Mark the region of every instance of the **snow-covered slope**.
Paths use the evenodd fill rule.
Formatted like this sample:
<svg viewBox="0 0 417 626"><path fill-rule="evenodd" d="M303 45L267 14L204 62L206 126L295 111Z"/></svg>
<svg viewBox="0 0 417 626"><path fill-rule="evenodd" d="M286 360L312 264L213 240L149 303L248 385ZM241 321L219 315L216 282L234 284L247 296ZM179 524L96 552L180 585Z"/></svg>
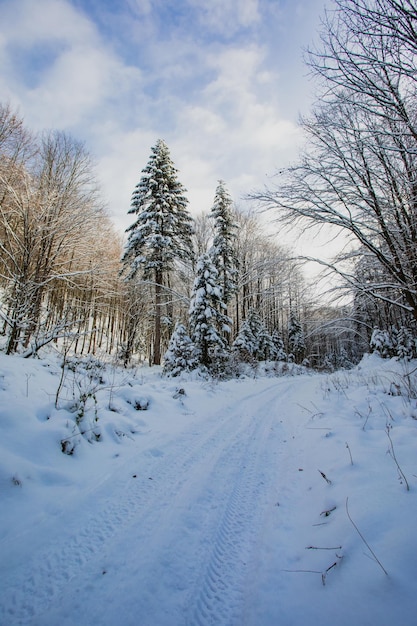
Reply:
<svg viewBox="0 0 417 626"><path fill-rule="evenodd" d="M205 625L290 626L412 625L416 624L417 535L417 400L408 398L415 374L401 378L417 366L367 357L356 370L328 375L315 374L276 378L264 376L217 383L194 380L164 380L157 369L120 370L89 361L71 365L60 386L61 369L52 355L36 361L0 355L0 625L155 626Z"/></svg>

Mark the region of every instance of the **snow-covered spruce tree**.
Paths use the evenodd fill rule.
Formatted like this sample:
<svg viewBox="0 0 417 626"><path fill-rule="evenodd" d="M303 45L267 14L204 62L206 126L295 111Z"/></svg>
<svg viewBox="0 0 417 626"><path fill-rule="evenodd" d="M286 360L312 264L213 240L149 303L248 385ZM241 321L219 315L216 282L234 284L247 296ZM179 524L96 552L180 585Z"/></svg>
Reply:
<svg viewBox="0 0 417 626"><path fill-rule="evenodd" d="M271 336L267 330L258 312L252 308L249 312L246 320L244 320L237 336L233 344L233 351L240 353L243 360L254 359L258 361L273 358L275 350Z"/></svg>
<svg viewBox="0 0 417 626"><path fill-rule="evenodd" d="M351 369L353 366L352 360L350 359L348 354L346 348L342 346L338 354L336 354L336 368L339 369Z"/></svg>
<svg viewBox="0 0 417 626"><path fill-rule="evenodd" d="M275 347L271 336L263 322L262 323L258 337L258 360L267 360L275 358Z"/></svg>
<svg viewBox="0 0 417 626"><path fill-rule="evenodd" d="M253 356L259 361L267 359L271 357L274 350L274 347L272 343L272 339L259 313L255 308L250 308L248 315L247 320L253 336L255 340L255 344Z"/></svg>
<svg viewBox="0 0 417 626"><path fill-rule="evenodd" d="M232 347L233 352L239 356L242 361L251 361L255 360L255 355L257 351L257 340L254 335L248 320L244 320L234 341Z"/></svg>
<svg viewBox="0 0 417 626"><path fill-rule="evenodd" d="M160 364L161 356L161 323L163 299L163 292L167 276L174 268L176 261L191 262L194 256L192 241L192 219L187 209L188 201L184 195L186 190L178 180L177 171L171 159L167 144L162 140L158 140L152 151L148 164L142 171L142 177L133 192L130 213L137 215L137 219L127 230L129 235L122 261L127 280L135 279L140 273L142 279L153 285L155 298L154 309L153 364Z"/></svg>
<svg viewBox="0 0 417 626"><path fill-rule="evenodd" d="M414 358L415 353L416 343L412 333L407 327L401 326L398 332L397 339L397 344L396 349L398 358L408 360Z"/></svg>
<svg viewBox="0 0 417 626"><path fill-rule="evenodd" d="M236 250L236 238L237 224L233 218L232 207L232 200L225 186L224 181L220 180L216 189L214 201L211 211L210 216L214 221L214 233L213 244L210 252L219 275L219 283L222 289L222 299L227 308L227 306L237 289L238 266L238 262Z"/></svg>
<svg viewBox="0 0 417 626"><path fill-rule="evenodd" d="M208 253L204 253L198 259L189 312L189 324L191 331L191 338L194 343L198 360L201 365L208 367L216 365L216 360L223 358L227 343L224 337L230 330L231 319L225 314L226 308L222 298L218 272L214 265L211 257Z"/></svg>
<svg viewBox="0 0 417 626"><path fill-rule="evenodd" d="M370 346L371 352L375 353L379 355L383 358L390 358L396 355L397 347L397 343L396 339L397 333L395 329L383 330L375 328L372 333L370 342Z"/></svg>
<svg viewBox="0 0 417 626"><path fill-rule="evenodd" d="M285 347L283 339L281 334L275 329L272 334L272 342L274 346L274 359L278 361L287 361L287 355L285 351Z"/></svg>
<svg viewBox="0 0 417 626"><path fill-rule="evenodd" d="M260 360L260 340L263 328L263 323L261 318L259 314L255 308L251 308L248 313L247 320L252 332L253 336L255 340L255 346L254 357L258 360Z"/></svg>
<svg viewBox="0 0 417 626"><path fill-rule="evenodd" d="M164 356L164 361L163 374L169 377L175 377L179 375L183 372L191 371L197 367L197 361L195 351L195 347L185 328L184 324L178 322L171 337L168 348Z"/></svg>
<svg viewBox="0 0 417 626"><path fill-rule="evenodd" d="M289 347L294 358L297 363L301 363L304 354L305 348L304 335L301 324L298 318L295 313L291 310L288 325L288 339Z"/></svg>

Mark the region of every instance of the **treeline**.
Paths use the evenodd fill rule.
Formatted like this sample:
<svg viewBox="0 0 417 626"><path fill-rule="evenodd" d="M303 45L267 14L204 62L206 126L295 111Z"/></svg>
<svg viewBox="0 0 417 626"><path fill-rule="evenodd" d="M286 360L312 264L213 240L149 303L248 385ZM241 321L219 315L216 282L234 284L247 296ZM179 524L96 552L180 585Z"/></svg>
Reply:
<svg viewBox="0 0 417 626"><path fill-rule="evenodd" d="M230 332L225 338L227 345L232 345L250 311L256 310L271 335L275 332L282 336L286 353L291 352L288 340L288 324L291 314L299 318L306 331L304 358L313 346L307 330L312 310L301 271L288 250L263 231L256 213L240 211L231 200L223 183L215 190L212 214L201 214L193 220L188 213L185 192L176 179L176 172L165 144L158 141L156 151L161 150L183 198L185 221L180 223L179 240L175 240L175 226L171 217L178 214L178 205L167 205L164 225L166 241L157 229L146 242L149 267L143 267L135 255L129 257L129 242L124 246L121 235L116 232L103 207L91 159L84 146L65 133L53 131L37 136L32 135L18 116L6 105L0 105L0 314L4 350L8 353L34 354L43 345L51 341L78 354L103 352L116 355L126 364L135 356L153 363L161 361L177 322L187 323L197 268L197 258L217 248L222 294L227 303L226 315L230 321ZM131 212L142 215L150 212L134 191ZM215 230L221 224L215 214L225 208L230 224L221 223L226 233ZM158 246L162 251L160 271L155 270ZM326 349L337 349L337 341L326 339ZM123 271L129 258L138 271ZM230 250L223 248L230 227ZM180 242L187 231L187 253ZM133 228L133 240L138 244L138 228ZM149 163L142 174L149 181ZM167 188L164 179L161 184L165 194ZM161 200L154 188L158 207ZM163 250L168 241L170 251Z"/></svg>

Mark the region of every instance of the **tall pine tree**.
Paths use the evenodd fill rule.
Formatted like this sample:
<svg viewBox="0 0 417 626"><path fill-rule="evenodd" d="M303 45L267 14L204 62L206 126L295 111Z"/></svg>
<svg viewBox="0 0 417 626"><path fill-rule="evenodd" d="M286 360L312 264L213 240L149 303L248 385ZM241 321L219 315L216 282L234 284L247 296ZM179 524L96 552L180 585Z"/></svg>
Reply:
<svg viewBox="0 0 417 626"><path fill-rule="evenodd" d="M237 288L238 266L238 262L235 245L237 226L233 218L232 209L232 200L225 186L224 181L220 180L216 189L214 201L210 215L214 220L214 236L213 243L210 253L219 275L219 283L222 289L222 299L226 306L230 301Z"/></svg>
<svg viewBox="0 0 417 626"><path fill-rule="evenodd" d="M161 320L163 300L163 293L166 277L174 268L176 260L189 261L193 260L192 227L192 219L187 209L188 201L185 195L186 190L178 180L177 171L171 159L168 148L163 140L158 140L152 151L148 164L142 171L142 176L133 193L129 214L137 214L137 220L126 230L129 234L122 262L128 280L134 279L140 274L142 279L153 284L155 298L154 306L153 364L161 364Z"/></svg>

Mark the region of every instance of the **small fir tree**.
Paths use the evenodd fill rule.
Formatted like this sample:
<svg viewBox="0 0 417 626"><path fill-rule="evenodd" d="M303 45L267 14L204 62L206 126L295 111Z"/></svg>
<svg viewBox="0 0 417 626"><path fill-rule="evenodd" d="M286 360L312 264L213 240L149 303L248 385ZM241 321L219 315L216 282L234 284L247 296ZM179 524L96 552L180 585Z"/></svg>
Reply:
<svg viewBox="0 0 417 626"><path fill-rule="evenodd" d="M175 261L191 262L193 258L192 230L192 219L187 209L188 201L185 196L185 189L177 179L177 171L171 159L168 148L164 141L158 140L152 151L148 164L142 172L142 178L133 192L130 213L137 215L137 220L126 230L129 234L122 262L128 280L134 280L140 273L143 280L148 281L153 285L155 297L153 363L159 365L161 356L161 338L162 296L165 278L175 267Z"/></svg>
<svg viewBox="0 0 417 626"><path fill-rule="evenodd" d="M336 365L337 369L349 369L353 367L353 363L349 357L347 350L342 346L339 351L339 352L336 356Z"/></svg>
<svg viewBox="0 0 417 626"><path fill-rule="evenodd" d="M218 281L218 272L212 261L211 257L208 253L204 253L198 259L189 312L189 322L192 339L195 345L198 359L201 364L207 367L213 364L217 357L223 356L227 344L224 335L229 333L231 321L224 312L226 308L222 298L222 291Z"/></svg>
<svg viewBox="0 0 417 626"><path fill-rule="evenodd" d="M248 320L244 320L242 323L238 333L232 345L232 349L235 354L237 353L242 361L251 361L255 359L258 343L254 335Z"/></svg>
<svg viewBox="0 0 417 626"><path fill-rule="evenodd" d="M291 312L288 324L288 339L289 347L294 358L297 363L303 362L302 361L305 349L304 335L301 324L294 312Z"/></svg>
<svg viewBox="0 0 417 626"><path fill-rule="evenodd" d="M275 351L275 347L273 343L272 338L265 325L262 322L262 324L258 338L258 359L263 360L269 360L274 358Z"/></svg>
<svg viewBox="0 0 417 626"><path fill-rule="evenodd" d="M249 311L247 320L255 340L255 350L253 355L258 361L270 358L274 351L274 347L272 343L272 339L259 313L253 308Z"/></svg>
<svg viewBox="0 0 417 626"><path fill-rule="evenodd" d="M179 375L183 372L189 372L197 367L197 361L195 351L195 347L188 334L185 327L182 323L177 323L170 340L168 348L164 356L164 360L163 375L170 377L175 377Z"/></svg>
<svg viewBox="0 0 417 626"><path fill-rule="evenodd" d="M256 310L252 308L249 312L247 318L242 324L238 334L233 344L234 351L240 352L243 357L249 356L256 360L265 360L273 357L275 350L271 336L268 332L260 316Z"/></svg>
<svg viewBox="0 0 417 626"><path fill-rule="evenodd" d="M391 329L391 331L387 330L383 330L375 328L372 333L370 341L370 346L371 352L375 353L384 358L390 358L396 355L397 351L397 334L395 330Z"/></svg>
<svg viewBox="0 0 417 626"><path fill-rule="evenodd" d="M412 333L407 327L401 326L398 332L397 339L397 344L396 349L398 358L407 360L411 360L413 358L415 349L415 341L413 337Z"/></svg>
<svg viewBox="0 0 417 626"><path fill-rule="evenodd" d="M285 350L284 342L281 334L275 329L272 334L272 341L274 348L274 353L273 358L278 361L286 361L287 357Z"/></svg>

